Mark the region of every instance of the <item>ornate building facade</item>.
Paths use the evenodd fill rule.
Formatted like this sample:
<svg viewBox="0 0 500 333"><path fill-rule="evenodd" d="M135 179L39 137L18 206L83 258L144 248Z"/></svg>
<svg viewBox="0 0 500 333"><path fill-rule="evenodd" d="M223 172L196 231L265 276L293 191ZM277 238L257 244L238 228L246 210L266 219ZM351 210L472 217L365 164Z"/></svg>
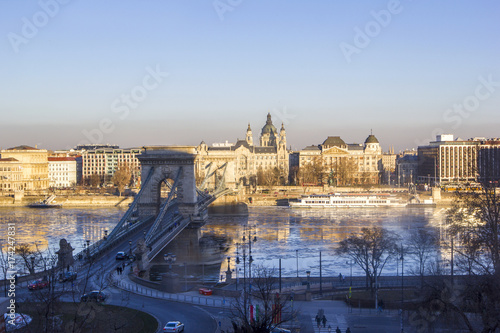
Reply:
<svg viewBox="0 0 500 333"><path fill-rule="evenodd" d="M10 185L9 182L2 184L2 188L10 189L14 191L19 190L23 190L31 194L37 194L45 191L49 188L48 165L48 150L23 145L0 151L3 166L2 167L3 172L12 173L4 180L10 179ZM21 181L19 181L19 168L22 173L21 177Z"/></svg>
<svg viewBox="0 0 500 333"><path fill-rule="evenodd" d="M197 148L197 156L195 162L195 168L198 179L204 179L207 173L221 167L219 172L222 177L222 166L226 165L224 177L227 186L231 188L235 188L241 185L256 185L258 176L262 175L266 178L273 178L269 175L277 176L279 182L283 182L288 179L289 165L289 152L286 147L286 133L283 123L279 132L273 124L271 115L268 113L266 123L262 129L259 140L260 146L254 146L253 133L249 123L244 140L239 140L234 144L225 144L209 146L203 141ZM213 176L212 179L208 179L205 187L214 185L215 180Z"/></svg>
<svg viewBox="0 0 500 333"><path fill-rule="evenodd" d="M312 183L316 184L325 183L338 186L345 186L361 184L378 184L380 181L380 175L384 170L384 166L382 162L383 153L378 139L373 135L369 135L363 144L347 144L338 136L332 136L327 138L322 144L318 145L309 146L299 152L299 175L300 183ZM314 173L314 180L309 176Z"/></svg>

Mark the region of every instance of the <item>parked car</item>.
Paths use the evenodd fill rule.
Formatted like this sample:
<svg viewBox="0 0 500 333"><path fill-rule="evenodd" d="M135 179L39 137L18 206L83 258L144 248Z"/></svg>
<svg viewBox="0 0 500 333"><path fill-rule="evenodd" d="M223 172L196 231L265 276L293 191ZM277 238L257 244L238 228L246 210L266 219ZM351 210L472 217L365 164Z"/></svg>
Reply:
<svg viewBox="0 0 500 333"><path fill-rule="evenodd" d="M184 330L184 324L178 321L170 321L164 326L163 331L166 332L183 332Z"/></svg>
<svg viewBox="0 0 500 333"><path fill-rule="evenodd" d="M96 290L95 290L81 296L81 301L84 302L91 301L102 302L106 300L107 296L104 292Z"/></svg>
<svg viewBox="0 0 500 333"><path fill-rule="evenodd" d="M291 333L291 331L287 329L277 327L275 328L270 332L273 333Z"/></svg>
<svg viewBox="0 0 500 333"><path fill-rule="evenodd" d="M31 281L28 285L28 289L31 290L35 290L42 289L49 286L50 284L50 282L46 280L39 279L37 280Z"/></svg>
<svg viewBox="0 0 500 333"><path fill-rule="evenodd" d="M270 332L273 333L291 333L292 331L285 329L287 328L276 327Z"/></svg>
<svg viewBox="0 0 500 333"><path fill-rule="evenodd" d="M73 281L77 278L77 274L78 273L69 271L67 272L61 273L59 277L59 282Z"/></svg>
<svg viewBox="0 0 500 333"><path fill-rule="evenodd" d="M128 256L124 253L126 252L121 251L119 252L117 252L115 259L118 260L123 260L128 259Z"/></svg>

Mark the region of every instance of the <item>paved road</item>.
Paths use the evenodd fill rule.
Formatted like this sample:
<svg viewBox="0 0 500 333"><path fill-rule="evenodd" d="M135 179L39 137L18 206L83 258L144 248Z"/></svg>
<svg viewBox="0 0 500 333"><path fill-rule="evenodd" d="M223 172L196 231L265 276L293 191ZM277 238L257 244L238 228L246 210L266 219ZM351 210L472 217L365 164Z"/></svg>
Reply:
<svg viewBox="0 0 500 333"><path fill-rule="evenodd" d="M118 246L106 256L90 267L84 265L79 272L78 282L74 283L57 284L56 290L69 290L63 298L68 301L79 301L80 296L85 292L95 289L103 289L110 295L108 303L132 308L144 311L153 315L164 325L168 320L179 320L186 323L186 331L203 333L220 332L219 325L226 331L231 329L230 317L228 307L228 303L214 296L207 297L207 302L200 302L200 297L196 292L186 293L176 297L185 302L172 301L151 297L157 293L153 293L147 288L131 291L115 288L109 285L107 278L109 272L116 272L116 266L120 263L115 260L114 254L118 251L129 251L128 239ZM300 333L327 332L330 325L333 333L337 327L344 333L347 327L350 327L352 333L359 332L386 333L400 332L400 318L397 312L377 314L372 310L365 309L361 311L355 309L350 313L344 302L332 301L322 301L300 302L296 301L294 306L299 310L298 322L292 324L295 328L300 328ZM317 327L315 317L319 309L323 309L328 320L325 327ZM388 283L399 283L399 278L395 277L386 279ZM126 283L131 283L126 274L118 276ZM139 233L132 238L133 245L143 235ZM30 295L25 288L21 287L20 295L25 296ZM317 281L312 280L311 289L317 288ZM414 332L406 324L405 332ZM353 279L361 285L364 279ZM330 285L341 287L332 281ZM218 306L202 306L206 304Z"/></svg>

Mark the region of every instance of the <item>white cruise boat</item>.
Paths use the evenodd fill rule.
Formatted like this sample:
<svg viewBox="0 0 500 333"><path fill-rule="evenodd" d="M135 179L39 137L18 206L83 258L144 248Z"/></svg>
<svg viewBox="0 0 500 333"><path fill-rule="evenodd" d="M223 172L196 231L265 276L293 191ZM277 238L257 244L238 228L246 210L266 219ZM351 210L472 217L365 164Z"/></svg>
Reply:
<svg viewBox="0 0 500 333"><path fill-rule="evenodd" d="M344 194L334 193L336 194L322 195L312 195L302 196L298 201L289 203L291 208L356 208L395 207L405 207L407 203L403 203L394 196L387 194Z"/></svg>

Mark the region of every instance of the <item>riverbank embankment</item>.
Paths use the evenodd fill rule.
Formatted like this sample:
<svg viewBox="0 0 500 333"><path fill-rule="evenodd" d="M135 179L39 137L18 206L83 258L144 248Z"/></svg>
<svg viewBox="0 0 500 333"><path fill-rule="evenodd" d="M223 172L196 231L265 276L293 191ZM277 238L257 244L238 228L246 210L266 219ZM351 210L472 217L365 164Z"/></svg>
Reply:
<svg viewBox="0 0 500 333"><path fill-rule="evenodd" d="M272 188L259 188L255 191L241 191L237 194L223 196L217 199L211 207L211 212L217 214L246 214L245 207L260 206L288 206L289 201L299 198L303 195L314 194L326 194L336 192L343 193L347 192L370 193L390 193L395 195L403 201L409 201L409 195L407 191L402 189L380 188L364 189L366 188L335 188L335 189L319 187L287 187L283 186ZM126 207L134 201L134 196L119 196L108 194L58 194L53 203L60 204L63 208L86 207ZM20 198L14 198L14 196L0 196L0 207L25 207L32 203L45 199L45 196L24 196ZM454 193L441 192L440 199L435 201L438 207L449 207L452 203L454 199ZM421 200L426 200L432 198L431 191L421 191L418 193Z"/></svg>
<svg viewBox="0 0 500 333"><path fill-rule="evenodd" d="M62 205L63 208L86 207L126 207L133 202L134 196L128 196L96 195L58 195L52 203ZM20 200L15 200L14 197L0 197L0 207L25 207L31 204L39 201L45 199L45 196L25 196Z"/></svg>

